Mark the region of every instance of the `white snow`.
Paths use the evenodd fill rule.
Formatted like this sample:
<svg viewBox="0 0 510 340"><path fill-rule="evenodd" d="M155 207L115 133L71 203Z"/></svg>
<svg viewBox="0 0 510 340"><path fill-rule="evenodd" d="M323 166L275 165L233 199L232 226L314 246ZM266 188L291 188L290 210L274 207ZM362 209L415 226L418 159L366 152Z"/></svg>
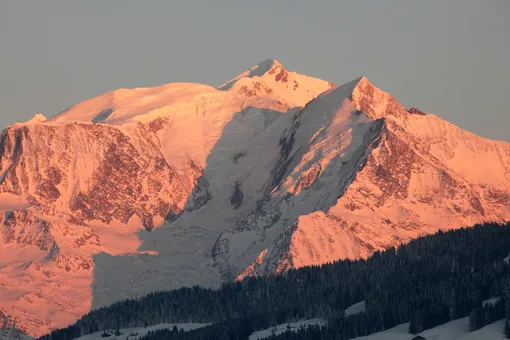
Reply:
<svg viewBox="0 0 510 340"><path fill-rule="evenodd" d="M106 338L101 337L104 331L94 333L77 338L75 340L102 340L107 339L124 340L128 338L131 339L137 339L141 337L146 335L148 332L157 330L168 329L172 330L174 326L185 331L189 331L207 326L210 324L188 323L179 323L175 324L165 323L163 324L153 325L146 327L148 328L140 327L123 329L119 329L121 334L122 335L116 336L108 329L108 333L113 336Z"/></svg>
<svg viewBox="0 0 510 340"><path fill-rule="evenodd" d="M283 324L272 327L265 330L257 331L251 334L248 340L254 340L266 338L272 335L273 331L276 336L288 330L293 331L298 331L302 327L307 327L313 325L317 325L322 326L326 324L325 320L317 318L312 319L304 320L296 322ZM290 326L290 328L287 327Z"/></svg>
<svg viewBox="0 0 510 340"><path fill-rule="evenodd" d="M483 306L488 305L494 305L497 301L501 299L501 297L494 297L483 301L482 304Z"/></svg>
<svg viewBox="0 0 510 340"><path fill-rule="evenodd" d="M33 118L26 122L22 123L18 123L14 124L15 126L18 125L28 125L39 124L44 122L48 119L43 115L44 114L38 113L34 115Z"/></svg>
<svg viewBox="0 0 510 340"><path fill-rule="evenodd" d="M462 319L458 319L422 332L418 334L428 340L492 340L507 339L504 335L504 320L502 320L486 326L479 330L473 332L469 332L469 322L467 317ZM415 335L409 334L408 331L409 324L406 323L382 332L375 333L369 336L356 338L356 340L411 340Z"/></svg>
<svg viewBox="0 0 510 340"><path fill-rule="evenodd" d="M171 83L151 88L119 89L84 101L75 105L54 117L47 120L46 123L61 124L71 123L76 121L108 124L113 125L121 125L138 121L146 121L163 116L167 116L177 112L188 112L189 108L194 106L195 101L200 100L202 96L213 94L217 91L212 87L206 85L189 83Z"/></svg>
<svg viewBox="0 0 510 340"><path fill-rule="evenodd" d="M345 314L346 316L349 315L357 314L365 311L366 309L365 300L362 301L357 303L350 306L345 310Z"/></svg>

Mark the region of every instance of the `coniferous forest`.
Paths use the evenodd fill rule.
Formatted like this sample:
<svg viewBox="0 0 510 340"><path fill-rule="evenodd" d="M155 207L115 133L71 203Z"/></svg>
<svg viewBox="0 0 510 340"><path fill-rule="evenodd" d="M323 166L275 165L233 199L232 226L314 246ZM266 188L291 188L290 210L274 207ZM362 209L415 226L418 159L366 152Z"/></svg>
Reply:
<svg viewBox="0 0 510 340"><path fill-rule="evenodd" d="M409 321L409 332L415 334L452 320L469 316L470 330L476 330L492 322L506 318L506 334L510 339L510 265L507 260L510 253L510 223L503 225L488 223L418 238L405 245L375 253L367 260L345 260L323 265L302 268L277 276L248 278L241 282L228 283L217 289L194 287L153 293L140 298L123 301L91 312L69 327L55 331L41 339L66 340L103 330L136 327L162 323L212 323L208 326L189 332L180 332L175 329L150 332L142 340L173 339L246 339L254 331L305 318L321 318L327 321L326 326L313 326L294 332L273 335L268 339L348 339L371 334ZM344 315L345 308L363 300L366 305L366 311L353 315ZM483 304L483 300L497 298L494 304Z"/></svg>

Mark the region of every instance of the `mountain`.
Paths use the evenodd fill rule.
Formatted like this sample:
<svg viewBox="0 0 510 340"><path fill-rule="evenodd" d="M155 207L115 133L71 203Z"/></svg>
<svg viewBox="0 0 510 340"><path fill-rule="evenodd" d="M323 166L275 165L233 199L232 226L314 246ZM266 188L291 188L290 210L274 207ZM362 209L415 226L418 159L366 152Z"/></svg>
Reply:
<svg viewBox="0 0 510 340"><path fill-rule="evenodd" d="M9 126L0 136L0 277L1 286L0 313L17 317L17 326L31 335L40 335L71 323L90 310L153 291L192 285L216 286L222 282L258 274L279 273L291 268L329 262L337 259L366 257L374 252L438 230L485 222L510 221L510 144L477 137L433 115L405 109L390 95L378 89L363 77L338 87L331 83L287 71L280 63L269 58L217 88L199 84L173 83L152 88L120 89L82 102L47 120L40 114L28 122Z"/></svg>
<svg viewBox="0 0 510 340"><path fill-rule="evenodd" d="M377 89L364 77L353 82L322 94L297 115L293 127L284 137L281 162L283 175L273 190L270 199L257 211L272 212L277 216L284 214L286 219L279 226L279 236L256 256L256 260L240 276L278 272L293 268L327 262L342 258L364 258L374 252L440 229L446 229L488 221L507 221L510 217L510 149L508 143L491 141L471 134L433 115L410 114L392 96ZM275 225L253 225L244 228L243 233L259 234ZM239 232L234 230L229 233L236 236Z"/></svg>

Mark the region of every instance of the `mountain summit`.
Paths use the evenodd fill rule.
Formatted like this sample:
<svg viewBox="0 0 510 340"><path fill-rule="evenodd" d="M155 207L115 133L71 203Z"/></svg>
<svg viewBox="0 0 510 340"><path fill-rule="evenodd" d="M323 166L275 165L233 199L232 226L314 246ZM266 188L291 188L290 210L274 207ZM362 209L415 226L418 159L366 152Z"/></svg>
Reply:
<svg viewBox="0 0 510 340"><path fill-rule="evenodd" d="M262 95L272 95L291 105L300 106L304 105L326 89L336 87L333 83L313 78L296 73L287 71L282 64L273 59L267 59L247 70L226 83L219 86L218 89L223 91L232 90L236 91L247 96Z"/></svg>
<svg viewBox="0 0 510 340"><path fill-rule="evenodd" d="M120 89L82 102L45 121L42 116L28 124L14 124L0 135L0 278L2 289L0 313L17 317L19 328L34 336L71 323L92 309L153 291L193 285L214 286L251 275L280 273L292 268L323 263L345 258L357 259L439 229L448 229L488 221L510 221L510 144L481 138L430 114L404 109L393 96L380 90L363 77L337 87L332 83L288 71L276 61L268 58L219 87L187 83L172 83L152 88Z"/></svg>
<svg viewBox="0 0 510 340"><path fill-rule="evenodd" d="M247 78L262 77L267 74L276 74L275 81L280 81L286 76L288 76L288 73L279 62L273 59L269 58L255 65L251 68L226 83L219 86L218 89L223 90L227 90L231 88L236 82L243 78Z"/></svg>

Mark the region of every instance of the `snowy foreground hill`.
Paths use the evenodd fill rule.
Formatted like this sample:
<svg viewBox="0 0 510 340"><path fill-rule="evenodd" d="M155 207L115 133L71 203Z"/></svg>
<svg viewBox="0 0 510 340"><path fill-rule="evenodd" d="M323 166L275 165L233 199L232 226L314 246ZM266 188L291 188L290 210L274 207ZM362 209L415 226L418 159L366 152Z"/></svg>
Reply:
<svg viewBox="0 0 510 340"><path fill-rule="evenodd" d="M468 318L458 319L430 329L423 332L418 335L411 335L408 331L408 324L403 324L385 331L379 332L368 336L352 339L355 340L410 340L418 336L431 340L502 340L507 338L503 335L504 325L504 320L493 323L473 332L469 331L468 323ZM306 327L312 324L322 325L324 321L315 319L289 324L283 324L266 330L253 333L248 340L261 340L265 338L270 337L273 333L277 335L282 333L288 330L293 331L302 327Z"/></svg>
<svg viewBox="0 0 510 340"><path fill-rule="evenodd" d="M504 326L504 320L499 321L488 325L476 331L470 332L468 318L458 319L430 329L419 334L426 339L441 340L502 340L507 338L503 335ZM325 320L316 319L312 319L275 326L268 329L255 332L249 337L249 340L262 340L271 336L272 334L279 335L287 331L297 331L303 327L307 327L311 325L321 325L325 324ZM171 329L175 326L179 329L187 331L205 326L201 324L160 324L145 328L141 327L120 330L121 335L114 337L118 340L124 340L130 337L144 336L150 331L162 329ZM364 337L356 338L353 340L410 340L416 336L408 333L408 324L403 324L396 327ZM105 332L101 331L78 338L77 340L101 340L104 333ZM114 335L111 331L109 334Z"/></svg>
<svg viewBox="0 0 510 340"><path fill-rule="evenodd" d="M502 340L507 338L503 335L504 326L504 320L493 323L473 332L469 332L467 318L456 320L447 323L422 332L420 336L427 340ZM403 324L394 328L364 337L356 338L356 340L410 340L415 337L407 332L408 324Z"/></svg>
<svg viewBox="0 0 510 340"><path fill-rule="evenodd" d="M502 331L504 328L504 321L502 320L486 326L479 330L473 332L469 332L467 318L463 318L430 329L421 333L426 339L443 340L501 340L506 339ZM249 340L261 340L271 336L273 334L278 335L288 331L294 331L310 325L324 325L325 321L318 319L312 319L291 323L287 323L269 328L270 329L254 332L249 338ZM174 326L185 331L187 331L205 326L201 324L160 324L145 328L141 327L126 329L120 329L121 335L115 337L113 332L109 332L118 340L124 340L130 337L144 336L150 331L162 329L172 329ZM408 324L403 324L391 329L373 334L369 336L357 338L354 340L409 340L415 336L408 334ZM102 336L105 332L101 331L78 338L77 340L99 340L104 339Z"/></svg>
<svg viewBox="0 0 510 340"><path fill-rule="evenodd" d="M150 292L192 285L217 286L221 282L341 259L367 257L373 252L435 231L490 221L499 222L510 221L510 143L482 139L451 124L434 115L405 109L392 97L362 77L341 86L288 71L280 64L270 58L217 88L199 84L173 83L152 88L120 89L82 102L49 119L39 114L30 121L9 126L0 136L0 314L15 316L18 327L34 337L70 324L92 309Z"/></svg>
<svg viewBox="0 0 510 340"><path fill-rule="evenodd" d="M418 335L409 334L408 330L409 324L402 324L393 328L367 336L353 339L354 340L409 340L420 336L426 339L433 340L502 340L507 338L503 335L504 325L504 320L499 321L488 325L478 330L471 332L469 330L469 323L468 318L462 318L430 329L423 332ZM277 335L282 333L288 330L293 331L302 327L306 327L312 324L322 325L324 322L320 320L315 319L289 324L284 324L262 331L256 332L250 336L249 340L261 340L265 338L270 337L273 333Z"/></svg>

